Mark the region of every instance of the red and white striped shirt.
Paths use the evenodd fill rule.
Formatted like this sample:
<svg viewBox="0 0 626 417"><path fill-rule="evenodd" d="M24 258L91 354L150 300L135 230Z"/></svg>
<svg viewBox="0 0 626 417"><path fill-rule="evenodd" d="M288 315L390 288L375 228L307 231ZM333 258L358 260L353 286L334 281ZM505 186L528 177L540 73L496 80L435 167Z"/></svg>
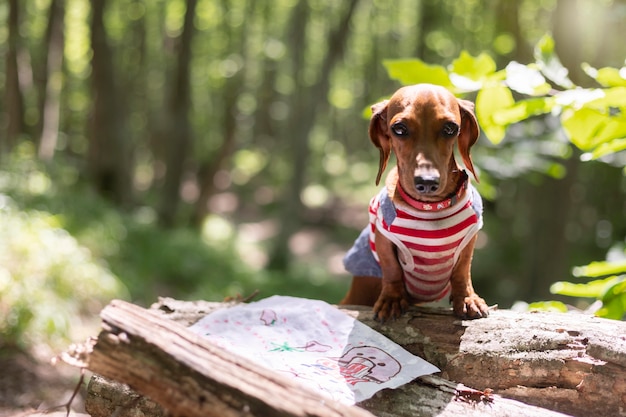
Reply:
<svg viewBox="0 0 626 417"><path fill-rule="evenodd" d="M376 261L379 262L374 239L376 229L397 246L399 261L404 271L405 286L409 294L417 301L425 302L440 300L450 292L450 278L460 253L482 226L482 202L476 190L469 184L462 197L451 205L442 209L419 210L412 207L396 207L392 202L385 189L371 200L369 208L370 221L369 230L369 245ZM381 210L381 203L387 207ZM389 203L393 208L390 214Z"/></svg>

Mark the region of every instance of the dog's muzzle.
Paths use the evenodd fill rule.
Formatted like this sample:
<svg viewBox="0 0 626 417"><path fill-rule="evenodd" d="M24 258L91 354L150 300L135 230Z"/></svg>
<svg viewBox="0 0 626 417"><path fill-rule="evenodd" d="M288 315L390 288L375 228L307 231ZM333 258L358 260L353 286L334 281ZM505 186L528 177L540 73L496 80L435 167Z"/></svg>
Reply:
<svg viewBox="0 0 626 417"><path fill-rule="evenodd" d="M416 191L421 194L431 194L435 193L439 189L440 181L438 176L429 175L427 176L418 176L414 177L414 182Z"/></svg>

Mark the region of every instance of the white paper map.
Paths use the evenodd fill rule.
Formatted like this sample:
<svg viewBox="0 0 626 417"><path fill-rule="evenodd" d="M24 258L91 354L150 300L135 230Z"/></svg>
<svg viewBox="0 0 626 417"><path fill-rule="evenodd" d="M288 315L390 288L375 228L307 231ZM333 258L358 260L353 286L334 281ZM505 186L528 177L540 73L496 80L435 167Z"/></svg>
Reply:
<svg viewBox="0 0 626 417"><path fill-rule="evenodd" d="M216 311L206 316L190 327L192 331L205 337L222 347L278 372L291 376L299 382L340 402L351 405L369 398L378 391L385 388L395 388L411 381L416 377L440 371L437 367L414 355L384 336L323 301L281 296L274 296L261 301Z"/></svg>

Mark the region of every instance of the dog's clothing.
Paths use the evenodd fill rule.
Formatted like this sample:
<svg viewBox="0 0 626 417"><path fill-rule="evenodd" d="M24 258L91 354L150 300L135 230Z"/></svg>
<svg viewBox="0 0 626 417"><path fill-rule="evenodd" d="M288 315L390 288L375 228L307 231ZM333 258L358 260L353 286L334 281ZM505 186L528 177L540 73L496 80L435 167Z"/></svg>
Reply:
<svg viewBox="0 0 626 417"><path fill-rule="evenodd" d="M457 201L456 196L442 203L425 204L412 200L412 207L400 208L393 204L389 191L385 188L371 200L369 208L370 223L362 232L344 258L344 266L353 276L368 276L383 277L376 251L374 239L376 228L398 248L398 259L404 271L403 279L408 293L417 301L425 302L440 300L450 292L450 277L461 251L482 226L482 200L475 188L465 181L460 187L466 187L463 197Z"/></svg>

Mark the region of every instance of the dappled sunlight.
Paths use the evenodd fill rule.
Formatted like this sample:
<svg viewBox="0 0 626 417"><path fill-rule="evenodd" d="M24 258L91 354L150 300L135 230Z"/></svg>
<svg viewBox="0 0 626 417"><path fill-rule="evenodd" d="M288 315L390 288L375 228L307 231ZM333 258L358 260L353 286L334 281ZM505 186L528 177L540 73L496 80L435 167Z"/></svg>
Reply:
<svg viewBox="0 0 626 417"><path fill-rule="evenodd" d="M268 261L268 255L264 247L264 243L275 236L278 231L278 226L276 220L266 220L254 223L243 223L238 226L238 235L236 244L239 255L244 262L253 268L259 270L265 267Z"/></svg>
<svg viewBox="0 0 626 417"><path fill-rule="evenodd" d="M227 214L236 211L239 206L239 196L234 193L230 192L223 192L225 193L214 194L209 200L208 204L210 212L218 214Z"/></svg>
<svg viewBox="0 0 626 417"><path fill-rule="evenodd" d="M95 306L91 301L116 295L106 290L109 274L124 283L133 302L149 304L159 295L216 300L260 290L266 294L285 293L336 300L349 280L341 258L368 221L368 202L382 188L374 184L379 165L379 153L368 135L371 104L381 102L402 83L441 82L465 100L474 101L482 135L471 153L481 181L476 185L485 202L485 228L479 233L472 273L480 293L505 307L516 299L549 298L550 283L571 276L571 268L601 258L624 238L624 126L625 50L619 34L626 5L617 0L550 0L498 1L494 8L473 0L418 2L406 9L382 0L353 2L278 0L274 2L226 1L108 2L13 1L1 8L8 23L0 35L5 42L0 88L7 102L0 106L0 213L12 210L7 226L0 225L0 235L22 222L32 221L0 256L11 257L0 265L0 287L45 299L44 276L63 284L66 297L48 296L62 310L65 302ZM51 328L67 326L66 313L55 316L54 304L43 311ZM0 291L0 307L6 311L6 294Z"/></svg>

